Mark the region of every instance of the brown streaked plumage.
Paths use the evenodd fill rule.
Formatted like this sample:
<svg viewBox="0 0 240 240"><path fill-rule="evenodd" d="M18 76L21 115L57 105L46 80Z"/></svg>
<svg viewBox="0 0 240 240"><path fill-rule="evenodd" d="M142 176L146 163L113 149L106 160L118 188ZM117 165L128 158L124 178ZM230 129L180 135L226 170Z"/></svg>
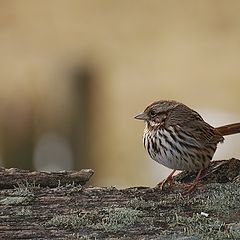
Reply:
<svg viewBox="0 0 240 240"><path fill-rule="evenodd" d="M143 137L144 146L151 158L161 164L169 168L173 169L172 173L168 176L166 180L161 183L161 188L167 182L172 181L172 175L177 170L188 170L199 171L196 179L190 188L191 189L195 186L203 169L207 168L215 152L219 142L223 142L224 137L222 136L240 133L240 123L231 124L215 128L205 122L201 116L195 111L183 104L172 100L161 100L153 103L146 108L142 113L138 114L135 118L146 122Z"/></svg>

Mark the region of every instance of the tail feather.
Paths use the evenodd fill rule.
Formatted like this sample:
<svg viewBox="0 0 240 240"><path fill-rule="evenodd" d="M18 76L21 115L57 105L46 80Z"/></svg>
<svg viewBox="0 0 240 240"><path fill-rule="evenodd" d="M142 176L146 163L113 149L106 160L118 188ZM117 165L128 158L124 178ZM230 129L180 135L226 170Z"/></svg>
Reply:
<svg viewBox="0 0 240 240"><path fill-rule="evenodd" d="M240 133L240 123L233 123L235 124L230 124L219 127L218 127L215 129L223 135L223 136L235 134Z"/></svg>

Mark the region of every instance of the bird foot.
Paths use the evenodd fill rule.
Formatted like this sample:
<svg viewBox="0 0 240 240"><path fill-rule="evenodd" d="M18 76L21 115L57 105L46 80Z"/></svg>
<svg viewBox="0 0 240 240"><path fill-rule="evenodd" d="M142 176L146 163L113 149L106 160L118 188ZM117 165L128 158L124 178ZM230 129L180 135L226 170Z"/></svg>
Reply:
<svg viewBox="0 0 240 240"><path fill-rule="evenodd" d="M184 194L187 194L193 192L196 188L197 184L198 186L200 181L198 181L194 182L196 181L193 182L189 184L184 184L182 187L182 188L184 192Z"/></svg>
<svg viewBox="0 0 240 240"><path fill-rule="evenodd" d="M173 170L169 175L168 177L158 184L157 184L156 188L161 188L159 189L163 190L163 187L168 184L170 188L174 183L175 185L175 182L173 178L173 174L174 174L176 170Z"/></svg>
<svg viewBox="0 0 240 240"><path fill-rule="evenodd" d="M163 189L167 184L170 188L171 187L175 184L175 182L172 176L170 177L168 177L159 183L157 184L156 188L160 188L162 191Z"/></svg>
<svg viewBox="0 0 240 240"><path fill-rule="evenodd" d="M198 185L200 181L200 177L202 170L200 170L197 175L195 179L192 183L188 184L184 184L184 186L182 187L184 191L185 194L187 194L193 191L193 189L194 191L197 185Z"/></svg>

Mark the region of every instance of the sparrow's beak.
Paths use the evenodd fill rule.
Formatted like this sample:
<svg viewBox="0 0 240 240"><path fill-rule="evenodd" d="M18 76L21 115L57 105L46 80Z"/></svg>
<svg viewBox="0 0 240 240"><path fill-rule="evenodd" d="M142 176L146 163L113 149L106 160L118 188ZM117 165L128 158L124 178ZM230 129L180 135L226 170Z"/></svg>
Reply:
<svg viewBox="0 0 240 240"><path fill-rule="evenodd" d="M143 120L147 121L148 120L148 116L143 112L144 113L141 113L135 116L134 118L139 120Z"/></svg>

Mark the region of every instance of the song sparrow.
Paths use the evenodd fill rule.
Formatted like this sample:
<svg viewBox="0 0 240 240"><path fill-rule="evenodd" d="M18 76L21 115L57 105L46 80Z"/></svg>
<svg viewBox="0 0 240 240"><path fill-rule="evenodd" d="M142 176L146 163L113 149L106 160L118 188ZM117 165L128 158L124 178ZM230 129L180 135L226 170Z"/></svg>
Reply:
<svg viewBox="0 0 240 240"><path fill-rule="evenodd" d="M160 100L162 101L157 101L148 106L142 113L138 114L135 118L146 122L143 137L144 146L151 158L161 164L173 170L169 176L160 184L161 189L167 182L173 182L172 176L176 170L185 170L198 171L197 177L188 189L191 190L195 187L199 179L202 170L207 168L216 150L218 143L224 140L223 136L238 133L240 133L240 123L231 124L215 128L205 122L201 116L195 111L183 104L175 101Z"/></svg>

